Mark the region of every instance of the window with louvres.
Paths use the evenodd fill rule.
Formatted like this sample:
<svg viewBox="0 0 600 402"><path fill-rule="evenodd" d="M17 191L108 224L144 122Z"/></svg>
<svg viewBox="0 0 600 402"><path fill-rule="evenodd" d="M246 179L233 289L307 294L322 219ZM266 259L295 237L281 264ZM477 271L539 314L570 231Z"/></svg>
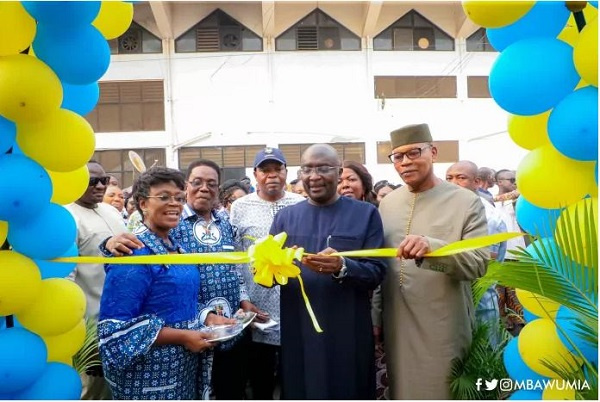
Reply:
<svg viewBox="0 0 600 402"><path fill-rule="evenodd" d="M361 42L360 38L331 17L319 9L316 9L295 24L276 38L276 50L281 51L315 51L342 50L344 51L361 49Z"/></svg>
<svg viewBox="0 0 600 402"><path fill-rule="evenodd" d="M194 52L227 52L250 51L262 51L262 38L239 22L218 8L212 13L180 36L175 41L175 51L179 53Z"/></svg>

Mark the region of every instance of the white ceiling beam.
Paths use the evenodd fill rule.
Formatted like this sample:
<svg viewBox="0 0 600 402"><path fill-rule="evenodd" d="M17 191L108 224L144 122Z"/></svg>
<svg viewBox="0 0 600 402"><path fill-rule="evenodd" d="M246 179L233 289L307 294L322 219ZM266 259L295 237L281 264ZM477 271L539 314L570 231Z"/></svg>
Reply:
<svg viewBox="0 0 600 402"><path fill-rule="evenodd" d="M159 31L163 39L173 39L172 19L171 10L172 5L165 1L149 1L150 6L156 22Z"/></svg>
<svg viewBox="0 0 600 402"><path fill-rule="evenodd" d="M274 36L275 32L275 1L262 1L262 18L263 38L270 38Z"/></svg>
<svg viewBox="0 0 600 402"><path fill-rule="evenodd" d="M457 23L457 27L456 38L465 38L469 36L481 27L476 24L465 15L463 13L462 16L460 14ZM461 17L464 18L462 21L460 21Z"/></svg>
<svg viewBox="0 0 600 402"><path fill-rule="evenodd" d="M368 2L367 11L362 32L362 37L372 37L375 33L376 26L381 10L383 4L383 0L372 0Z"/></svg>

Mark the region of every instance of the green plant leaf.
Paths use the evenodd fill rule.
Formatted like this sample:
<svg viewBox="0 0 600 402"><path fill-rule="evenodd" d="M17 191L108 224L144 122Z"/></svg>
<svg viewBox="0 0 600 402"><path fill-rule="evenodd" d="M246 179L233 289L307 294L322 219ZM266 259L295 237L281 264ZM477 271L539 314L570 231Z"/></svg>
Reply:
<svg viewBox="0 0 600 402"><path fill-rule="evenodd" d="M101 363L98 352L97 322L93 319L86 317L86 334L83 345L79 351L73 356L73 366L79 374L83 373L92 367L101 365Z"/></svg>

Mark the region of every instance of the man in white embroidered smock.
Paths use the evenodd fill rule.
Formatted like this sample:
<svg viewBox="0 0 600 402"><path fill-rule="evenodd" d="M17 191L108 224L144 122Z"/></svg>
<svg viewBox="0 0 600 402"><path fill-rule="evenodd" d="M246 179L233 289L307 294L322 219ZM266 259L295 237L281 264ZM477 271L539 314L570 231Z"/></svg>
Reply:
<svg viewBox="0 0 600 402"><path fill-rule="evenodd" d="M232 225L236 228L244 252L254 243L254 239L259 239L268 235L275 215L282 209L305 200L301 195L285 191L286 180L287 176L286 160L280 149L268 147L256 153L254 164L254 173L257 184L257 191L238 199L232 204L230 217ZM252 330L252 341L249 346L248 355L248 375L252 392L252 399L267 400L274 399L274 390L277 385L275 375L278 364L278 357L280 353L280 333L278 326L263 332L257 328ZM251 301L263 312L258 317L265 319L270 318L278 323L280 319L280 287L265 288L254 283L252 274L248 268L244 270L244 277ZM262 315L266 312L268 316Z"/></svg>
<svg viewBox="0 0 600 402"><path fill-rule="evenodd" d="M406 184L387 195L380 204L380 212L383 221L386 247L398 248L397 257L390 262L388 273L382 285L383 323L390 387L389 399L450 399L449 376L453 359L464 355L470 344L474 318L474 308L471 291L471 281L484 275L490 252L485 248L447 257L429 258L424 255L445 245L459 240L487 235L487 223L484 207L476 194L462 189L435 176L433 166L438 154L427 124L420 124L403 127L391 133L392 152L390 158L396 170Z"/></svg>

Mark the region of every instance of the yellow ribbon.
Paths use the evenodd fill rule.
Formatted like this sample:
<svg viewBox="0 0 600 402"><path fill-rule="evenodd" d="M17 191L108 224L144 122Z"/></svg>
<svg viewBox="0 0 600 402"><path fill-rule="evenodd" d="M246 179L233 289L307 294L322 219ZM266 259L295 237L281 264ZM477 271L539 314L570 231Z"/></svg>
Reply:
<svg viewBox="0 0 600 402"><path fill-rule="evenodd" d="M172 265L193 264L238 264L251 262L247 252L220 252L218 253L202 253L180 254L152 255L136 256L114 257L87 256L69 257L63 257L52 260L51 262L73 263L82 264L125 264L129 265L136 264L159 264Z"/></svg>
<svg viewBox="0 0 600 402"><path fill-rule="evenodd" d="M303 255L307 255L302 248L282 248L287 238L287 233L283 232L275 236L271 235L257 240L249 247L248 252L230 252L154 255L117 257L97 257L93 256L63 257L52 260L54 262L85 264L164 264L168 265L185 264L234 264L249 263L256 283L266 287L272 287L275 283L286 286L289 278L298 278L302 295L309 315L317 332L323 332L318 323L305 291L299 268L292 261L301 260ZM447 256L488 246L524 235L523 233L510 232L490 235L477 238L463 240L449 244L425 255L427 257L438 257ZM397 248L382 248L339 252L330 255L334 256L355 257L396 257Z"/></svg>
<svg viewBox="0 0 600 402"><path fill-rule="evenodd" d="M453 255L472 250L490 246L497 243L503 242L510 239L526 235L527 234L516 232L507 232L484 236L476 238L467 239L451 243L429 253L425 254L425 257L443 257ZM398 248L383 248L379 249L370 249L349 251L332 253L331 256L354 257L388 257L392 258L397 256Z"/></svg>

